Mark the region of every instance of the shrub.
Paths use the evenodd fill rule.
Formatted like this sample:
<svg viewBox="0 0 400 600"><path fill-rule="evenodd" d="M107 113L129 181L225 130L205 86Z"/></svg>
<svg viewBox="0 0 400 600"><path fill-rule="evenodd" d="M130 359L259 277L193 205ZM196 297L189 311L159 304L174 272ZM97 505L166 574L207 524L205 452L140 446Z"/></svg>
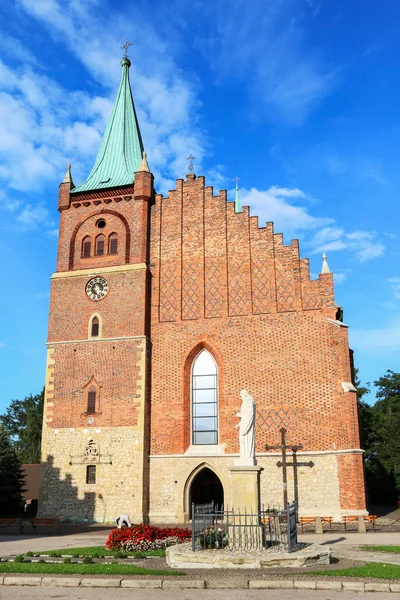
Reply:
<svg viewBox="0 0 400 600"><path fill-rule="evenodd" d="M23 563L24 561L24 556L22 555L17 555L16 557L15 555L14 562L17 563Z"/></svg>
<svg viewBox="0 0 400 600"><path fill-rule="evenodd" d="M83 564L93 564L94 561L93 560L91 556L85 556L83 559Z"/></svg>
<svg viewBox="0 0 400 600"><path fill-rule="evenodd" d="M105 547L110 550L117 551L122 550L126 551L145 550L160 548L164 548L169 545L186 542L191 539L191 530L182 528L167 528L157 527L145 524L139 524L128 528L114 529L110 534L106 542ZM171 540L173 538L173 542L167 544L166 539Z"/></svg>
<svg viewBox="0 0 400 600"><path fill-rule="evenodd" d="M63 563L66 564L72 564L72 562L71 558L67 557L63 559Z"/></svg>

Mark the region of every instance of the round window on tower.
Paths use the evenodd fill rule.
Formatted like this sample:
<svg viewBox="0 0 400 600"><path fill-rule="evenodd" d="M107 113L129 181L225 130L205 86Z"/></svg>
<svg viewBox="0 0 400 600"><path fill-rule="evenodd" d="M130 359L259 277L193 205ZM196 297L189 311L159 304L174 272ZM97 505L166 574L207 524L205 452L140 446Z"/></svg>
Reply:
<svg viewBox="0 0 400 600"><path fill-rule="evenodd" d="M100 219L96 222L96 226L101 229L105 227L106 225L106 221L104 219Z"/></svg>

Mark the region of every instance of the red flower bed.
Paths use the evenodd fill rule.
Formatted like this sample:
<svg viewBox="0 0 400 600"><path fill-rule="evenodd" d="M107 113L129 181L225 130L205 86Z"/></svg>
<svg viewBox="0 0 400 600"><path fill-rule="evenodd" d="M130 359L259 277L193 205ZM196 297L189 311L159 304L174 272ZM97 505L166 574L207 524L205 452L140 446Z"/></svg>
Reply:
<svg viewBox="0 0 400 600"><path fill-rule="evenodd" d="M106 542L105 547L110 550L117 551L121 549L121 544L128 542L133 542L134 545L139 545L143 542L154 542L157 540L162 540L173 537L178 539L178 544L187 541L191 539L191 532L189 529L179 528L165 528L157 527L145 524L141 524L128 527L124 527L120 529L114 529L110 534Z"/></svg>

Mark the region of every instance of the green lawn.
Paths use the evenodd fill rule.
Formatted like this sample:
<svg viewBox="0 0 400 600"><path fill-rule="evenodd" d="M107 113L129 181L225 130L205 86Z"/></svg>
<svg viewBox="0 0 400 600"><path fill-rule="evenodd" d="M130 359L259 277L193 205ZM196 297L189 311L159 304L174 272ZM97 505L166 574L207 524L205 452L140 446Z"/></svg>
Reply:
<svg viewBox="0 0 400 600"><path fill-rule="evenodd" d="M29 553L29 555L45 555L54 557L64 555L68 555L76 558L88 556L92 557L98 555L98 557L115 557L116 553L106 549L102 546L96 546L92 547L59 549L46 551L33 551L33 553ZM165 550L162 549L158 550L152 550L136 552L123 552L124 555L136 558L144 558L147 556L157 556L161 557L165 556Z"/></svg>
<svg viewBox="0 0 400 600"><path fill-rule="evenodd" d="M148 569L134 565L118 564L57 564L35 563L18 563L0 562L0 573L10 573L59 574L68 575L72 574L87 575L140 575L163 576L180 576L186 574L178 571L155 569Z"/></svg>
<svg viewBox="0 0 400 600"><path fill-rule="evenodd" d="M396 546L392 545L384 546L366 545L360 547L364 550L383 552L396 553L400 553L400 546Z"/></svg>
<svg viewBox="0 0 400 600"><path fill-rule="evenodd" d="M393 579L400 579L400 565L396 565L379 563L369 563L362 566L353 568L332 570L307 572L310 575L318 576L325 575L335 577L351 577L370 578Z"/></svg>

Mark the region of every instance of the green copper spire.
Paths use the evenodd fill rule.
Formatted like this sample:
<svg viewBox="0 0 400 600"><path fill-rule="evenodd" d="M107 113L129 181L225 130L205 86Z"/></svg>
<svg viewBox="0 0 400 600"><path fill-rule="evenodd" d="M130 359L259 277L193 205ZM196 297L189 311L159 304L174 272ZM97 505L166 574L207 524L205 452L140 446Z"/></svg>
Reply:
<svg viewBox="0 0 400 600"><path fill-rule="evenodd" d="M239 192L239 188L238 183L240 179L236 176L234 180L236 184L235 199L235 213L239 213L243 212L243 211L240 200Z"/></svg>
<svg viewBox="0 0 400 600"><path fill-rule="evenodd" d="M130 86L129 75L130 60L126 56L121 60L122 72L122 77L112 113L110 118L94 165L86 181L72 190L72 194L100 189L118 187L132 184L134 180L134 175L142 161L143 151L144 150Z"/></svg>

